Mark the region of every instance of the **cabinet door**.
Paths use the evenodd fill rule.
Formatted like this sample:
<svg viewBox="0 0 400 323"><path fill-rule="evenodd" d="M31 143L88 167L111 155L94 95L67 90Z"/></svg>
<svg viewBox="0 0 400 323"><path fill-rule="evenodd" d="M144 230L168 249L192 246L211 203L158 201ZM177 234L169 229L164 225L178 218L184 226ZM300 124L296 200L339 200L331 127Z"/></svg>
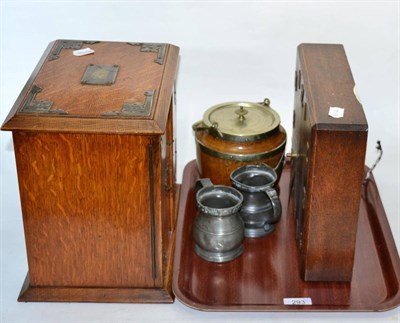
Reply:
<svg viewBox="0 0 400 323"><path fill-rule="evenodd" d="M149 166L151 164L149 150L150 139L146 136L31 133L15 132L14 137L28 258L31 286L143 287L153 287L155 283L153 261L155 248L152 237Z"/></svg>

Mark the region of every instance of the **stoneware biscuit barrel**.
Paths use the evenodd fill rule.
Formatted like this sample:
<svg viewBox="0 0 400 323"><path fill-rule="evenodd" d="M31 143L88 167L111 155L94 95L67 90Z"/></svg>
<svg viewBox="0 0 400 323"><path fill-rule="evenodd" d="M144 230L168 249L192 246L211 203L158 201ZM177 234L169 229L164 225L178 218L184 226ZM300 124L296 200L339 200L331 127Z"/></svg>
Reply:
<svg viewBox="0 0 400 323"><path fill-rule="evenodd" d="M223 103L212 107L205 112L202 120L192 125L195 134L197 157L197 164L202 177L210 178L214 184L231 185L230 175L234 170L243 165L264 163L274 168L279 177L283 166L286 141L286 132L280 124L279 114L271 108L269 98L260 103L246 102L233 102Z"/></svg>

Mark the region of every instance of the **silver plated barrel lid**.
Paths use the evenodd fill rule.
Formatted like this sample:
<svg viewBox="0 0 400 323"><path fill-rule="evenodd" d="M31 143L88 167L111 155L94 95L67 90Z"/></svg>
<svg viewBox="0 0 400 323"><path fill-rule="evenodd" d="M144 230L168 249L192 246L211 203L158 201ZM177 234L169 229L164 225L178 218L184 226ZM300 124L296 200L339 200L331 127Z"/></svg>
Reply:
<svg viewBox="0 0 400 323"><path fill-rule="evenodd" d="M229 102L216 105L210 108L204 113L203 120L193 125L193 130L210 129L211 133L224 139L234 141L251 141L263 139L278 128L280 124L280 118L277 112L271 108L269 99L265 99L263 103L244 102L240 101L236 102Z"/></svg>

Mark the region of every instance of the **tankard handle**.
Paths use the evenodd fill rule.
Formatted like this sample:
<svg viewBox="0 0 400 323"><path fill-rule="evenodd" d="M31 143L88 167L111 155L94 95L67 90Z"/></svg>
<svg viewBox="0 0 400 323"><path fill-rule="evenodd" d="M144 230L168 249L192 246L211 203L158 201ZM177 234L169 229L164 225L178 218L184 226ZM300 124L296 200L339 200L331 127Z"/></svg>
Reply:
<svg viewBox="0 0 400 323"><path fill-rule="evenodd" d="M196 191L196 192L203 188L203 187L207 187L212 186L214 185L210 179L211 178L202 178L198 180L197 180L195 189Z"/></svg>
<svg viewBox="0 0 400 323"><path fill-rule="evenodd" d="M264 191L269 198L271 202L273 209L273 215L272 219L271 224L277 223L280 220L282 211L281 202L275 189L273 188L268 188Z"/></svg>

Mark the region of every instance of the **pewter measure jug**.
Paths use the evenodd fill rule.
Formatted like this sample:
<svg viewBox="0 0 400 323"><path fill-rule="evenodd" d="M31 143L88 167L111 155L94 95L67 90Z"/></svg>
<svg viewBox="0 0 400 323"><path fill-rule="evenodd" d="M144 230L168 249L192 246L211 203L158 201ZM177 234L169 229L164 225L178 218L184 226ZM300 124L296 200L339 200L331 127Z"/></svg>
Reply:
<svg viewBox="0 0 400 323"><path fill-rule="evenodd" d="M267 165L262 164L258 165L248 165L240 167L231 173L231 180L234 186L242 193L244 200L240 212L240 214L245 224L245 237L256 238L265 236L273 232L275 228L275 224L280 220L281 214L281 203L277 193L274 187L278 177L274 169Z"/></svg>
<svg viewBox="0 0 400 323"><path fill-rule="evenodd" d="M207 261L220 263L230 261L241 255L244 249L242 244L244 237L244 224L239 214L239 210L243 201L243 196L239 191L232 187L221 185L213 185L209 178L198 181L198 186L203 187L196 193L196 199L199 211L194 223L193 230L196 254Z"/></svg>

